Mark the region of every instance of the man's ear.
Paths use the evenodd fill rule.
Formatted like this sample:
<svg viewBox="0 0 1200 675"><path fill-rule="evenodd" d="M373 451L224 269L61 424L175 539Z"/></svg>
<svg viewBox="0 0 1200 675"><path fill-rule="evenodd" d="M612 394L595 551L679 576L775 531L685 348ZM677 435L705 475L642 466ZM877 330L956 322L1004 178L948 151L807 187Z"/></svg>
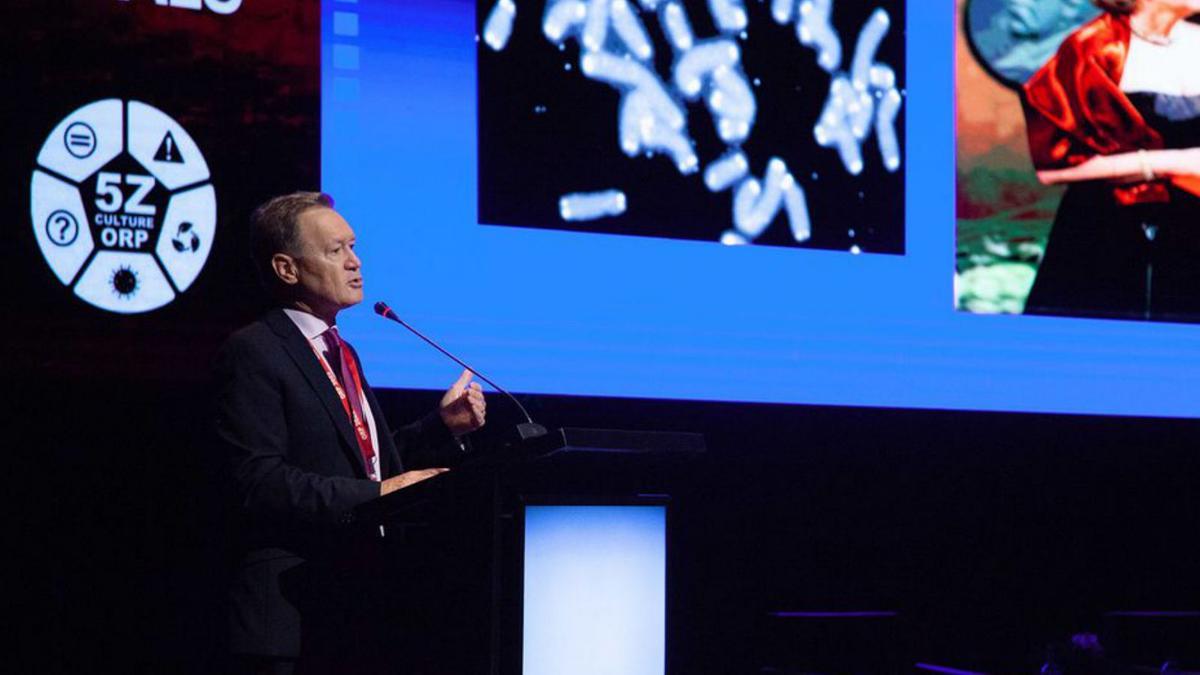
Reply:
<svg viewBox="0 0 1200 675"><path fill-rule="evenodd" d="M298 275L298 268L295 259L290 255L283 253L277 253L272 256L271 263L273 271L279 280L286 285L294 285L299 282Z"/></svg>

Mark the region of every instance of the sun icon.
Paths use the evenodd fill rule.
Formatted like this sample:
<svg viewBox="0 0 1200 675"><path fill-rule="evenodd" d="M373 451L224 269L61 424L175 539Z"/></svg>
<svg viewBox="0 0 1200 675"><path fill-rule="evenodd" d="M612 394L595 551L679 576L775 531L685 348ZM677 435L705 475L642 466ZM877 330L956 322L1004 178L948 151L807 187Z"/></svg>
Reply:
<svg viewBox="0 0 1200 675"><path fill-rule="evenodd" d="M122 265L113 272L109 282L115 294L122 298L130 298L135 294L138 288L138 275L131 267Z"/></svg>

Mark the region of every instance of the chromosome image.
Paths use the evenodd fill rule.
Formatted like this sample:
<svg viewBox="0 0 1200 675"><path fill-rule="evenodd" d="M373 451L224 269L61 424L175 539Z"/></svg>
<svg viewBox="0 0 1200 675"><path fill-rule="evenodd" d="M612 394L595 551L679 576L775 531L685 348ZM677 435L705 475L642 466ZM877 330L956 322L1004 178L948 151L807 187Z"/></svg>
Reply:
<svg viewBox="0 0 1200 675"><path fill-rule="evenodd" d="M825 0L774 0L770 2L651 0L480 0L477 5L479 223L485 224L708 241L732 245L759 244L893 254L904 253L904 3L893 0L866 3Z"/></svg>

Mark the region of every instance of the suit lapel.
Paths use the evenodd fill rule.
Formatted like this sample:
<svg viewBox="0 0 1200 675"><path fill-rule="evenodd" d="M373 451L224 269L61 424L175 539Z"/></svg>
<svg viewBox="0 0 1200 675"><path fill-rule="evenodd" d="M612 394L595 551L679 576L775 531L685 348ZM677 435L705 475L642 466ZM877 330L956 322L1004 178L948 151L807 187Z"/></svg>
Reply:
<svg viewBox="0 0 1200 675"><path fill-rule="evenodd" d="M308 342L295 324L280 309L273 309L264 317L267 323L280 339L285 351L297 366L330 416L343 441L343 448L357 472L365 479L366 473L361 454L351 424L332 385Z"/></svg>

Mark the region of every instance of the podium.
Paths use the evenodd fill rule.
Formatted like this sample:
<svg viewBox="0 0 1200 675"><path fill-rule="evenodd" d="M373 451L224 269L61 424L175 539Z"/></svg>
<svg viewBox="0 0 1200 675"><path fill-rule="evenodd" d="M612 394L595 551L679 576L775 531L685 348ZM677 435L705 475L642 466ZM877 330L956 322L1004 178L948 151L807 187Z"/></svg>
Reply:
<svg viewBox="0 0 1200 675"><path fill-rule="evenodd" d="M416 596L406 590L406 600L434 610L428 672L471 672L510 675L561 672L663 675L665 671L670 494L687 480L689 462L706 451L700 434L569 428L558 428L537 439L480 455L453 470L359 506L348 518L363 536L382 537L399 568L410 569L412 559L441 561L423 568L435 570Z"/></svg>

